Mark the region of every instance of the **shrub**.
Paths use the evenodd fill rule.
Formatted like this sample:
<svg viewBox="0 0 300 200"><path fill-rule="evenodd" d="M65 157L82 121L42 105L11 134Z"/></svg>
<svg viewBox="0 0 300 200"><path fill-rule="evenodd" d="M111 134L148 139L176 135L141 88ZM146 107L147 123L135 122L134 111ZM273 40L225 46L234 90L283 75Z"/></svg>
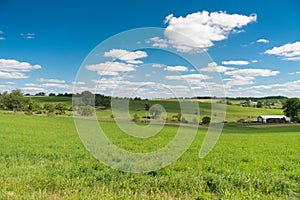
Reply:
<svg viewBox="0 0 300 200"><path fill-rule="evenodd" d="M94 108L91 106L81 106L79 107L78 107L77 111L79 115L84 116L92 116L94 113Z"/></svg>
<svg viewBox="0 0 300 200"><path fill-rule="evenodd" d="M209 124L211 122L211 118L207 116L204 116L202 119L202 124Z"/></svg>

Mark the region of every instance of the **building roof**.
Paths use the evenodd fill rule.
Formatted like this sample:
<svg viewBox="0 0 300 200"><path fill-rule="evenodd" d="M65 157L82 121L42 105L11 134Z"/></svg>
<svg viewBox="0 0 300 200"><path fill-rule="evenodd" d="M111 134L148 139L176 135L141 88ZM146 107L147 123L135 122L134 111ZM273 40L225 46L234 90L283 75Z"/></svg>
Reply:
<svg viewBox="0 0 300 200"><path fill-rule="evenodd" d="M265 118L270 118L268 119L273 118L288 118L284 115L261 115L258 117Z"/></svg>

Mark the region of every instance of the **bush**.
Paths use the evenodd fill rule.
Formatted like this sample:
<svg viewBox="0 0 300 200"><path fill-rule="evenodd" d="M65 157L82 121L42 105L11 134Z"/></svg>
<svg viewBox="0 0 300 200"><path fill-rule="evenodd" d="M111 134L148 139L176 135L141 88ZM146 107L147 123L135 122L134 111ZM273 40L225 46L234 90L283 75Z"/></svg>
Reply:
<svg viewBox="0 0 300 200"><path fill-rule="evenodd" d="M211 122L211 118L207 116L204 116L202 119L202 124L209 124Z"/></svg>
<svg viewBox="0 0 300 200"><path fill-rule="evenodd" d="M79 107L78 107L77 111L79 115L84 116L93 116L94 112L94 108L91 106L81 106Z"/></svg>

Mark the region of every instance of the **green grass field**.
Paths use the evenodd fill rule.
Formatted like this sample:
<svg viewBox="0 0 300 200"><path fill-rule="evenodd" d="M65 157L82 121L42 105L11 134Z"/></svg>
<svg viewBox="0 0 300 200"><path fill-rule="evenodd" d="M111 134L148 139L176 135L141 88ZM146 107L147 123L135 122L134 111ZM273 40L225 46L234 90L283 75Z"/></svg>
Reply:
<svg viewBox="0 0 300 200"><path fill-rule="evenodd" d="M72 117L59 117L29 116L21 114L10 114L0 113L0 143L1 149L0 154L0 199L300 199L300 126L287 127L265 128L260 129L243 127L239 124L226 124L222 134L217 144L211 153L203 159L198 159L198 153L207 129L200 128L195 140L183 156L168 167L146 174L134 174L117 171L105 166L92 157L82 144L77 134ZM102 125L107 129L115 129L108 136L113 142L124 148L147 151L147 146L157 145L162 146L168 142L177 130L177 126L165 126L162 133L147 141L134 139L117 131L113 122L105 121Z"/></svg>
<svg viewBox="0 0 300 200"><path fill-rule="evenodd" d="M259 115L282 115L283 113L282 109L266 108L243 107L239 105L227 105L226 112L226 121L231 122L236 122L241 119L249 122L256 121ZM130 101L130 113L132 117L135 114L137 114L141 117L147 115L147 113L145 110L145 104L153 105L158 104L162 105L168 113L168 118L172 120L172 116L178 114L180 111L180 107L178 101L158 100L154 100L142 101L136 100L138 101ZM41 104L48 103L65 103L70 107L72 103L72 97L47 97L49 96L41 97L36 96L32 97L29 97ZM207 116L211 116L211 104L209 100L202 102L198 102L199 106L200 116L200 122L202 117ZM111 111L110 109L102 111L97 111L97 115L100 120L111 121ZM190 123L193 121L192 117L188 118Z"/></svg>

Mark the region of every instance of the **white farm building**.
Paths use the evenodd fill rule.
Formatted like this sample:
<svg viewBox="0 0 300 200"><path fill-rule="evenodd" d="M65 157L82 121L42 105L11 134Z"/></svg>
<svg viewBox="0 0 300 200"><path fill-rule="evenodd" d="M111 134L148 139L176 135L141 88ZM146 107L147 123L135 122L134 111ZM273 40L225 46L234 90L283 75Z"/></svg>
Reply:
<svg viewBox="0 0 300 200"><path fill-rule="evenodd" d="M290 118L287 117L283 115L260 115L259 117L258 115L257 122L264 123L285 122L290 122Z"/></svg>

